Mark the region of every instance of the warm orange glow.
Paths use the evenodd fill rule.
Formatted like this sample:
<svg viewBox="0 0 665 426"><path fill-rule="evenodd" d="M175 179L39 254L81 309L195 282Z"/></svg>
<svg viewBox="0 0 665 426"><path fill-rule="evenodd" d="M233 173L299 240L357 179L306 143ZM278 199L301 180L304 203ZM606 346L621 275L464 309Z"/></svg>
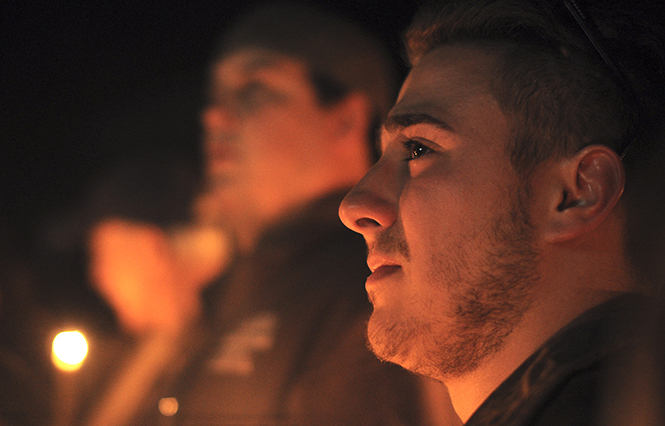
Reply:
<svg viewBox="0 0 665 426"><path fill-rule="evenodd" d="M178 410L179 406L177 399L172 397L164 398L160 399L158 406L161 414L165 416L172 416L176 414Z"/></svg>
<svg viewBox="0 0 665 426"><path fill-rule="evenodd" d="M92 229L89 240L90 256L90 273L92 284L114 310L120 323L124 329L136 335L158 331L176 334L200 315L201 309L200 290L222 272L231 257L230 242L226 235L217 229L209 226L180 227L168 232L152 224L112 218L97 223Z"/></svg>
<svg viewBox="0 0 665 426"><path fill-rule="evenodd" d="M74 371L80 368L88 352L88 344L83 334L78 331L66 331L60 333L54 338L52 348L52 359L55 366L64 371Z"/></svg>

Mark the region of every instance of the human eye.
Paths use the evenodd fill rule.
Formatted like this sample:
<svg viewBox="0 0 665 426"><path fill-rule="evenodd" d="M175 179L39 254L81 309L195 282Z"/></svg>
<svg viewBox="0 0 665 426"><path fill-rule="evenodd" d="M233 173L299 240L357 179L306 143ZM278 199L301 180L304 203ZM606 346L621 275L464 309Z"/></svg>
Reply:
<svg viewBox="0 0 665 426"><path fill-rule="evenodd" d="M247 85L238 92L237 98L239 104L243 110L250 111L258 109L270 103L278 103L282 100L282 96L259 82L254 82Z"/></svg>
<svg viewBox="0 0 665 426"><path fill-rule="evenodd" d="M412 161L420 158L432 152L432 149L427 146L423 143L414 139L410 139L406 141L405 140L404 145L405 151L407 155L404 161Z"/></svg>
<svg viewBox="0 0 665 426"><path fill-rule="evenodd" d="M266 94L265 87L257 83L252 83L242 88L238 93L237 98L240 105L247 109L253 109L258 107L265 102Z"/></svg>

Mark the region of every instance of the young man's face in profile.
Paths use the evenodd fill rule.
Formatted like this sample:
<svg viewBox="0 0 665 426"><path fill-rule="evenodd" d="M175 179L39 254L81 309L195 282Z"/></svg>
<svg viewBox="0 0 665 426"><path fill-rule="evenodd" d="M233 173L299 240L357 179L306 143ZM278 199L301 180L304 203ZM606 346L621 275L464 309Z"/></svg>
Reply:
<svg viewBox="0 0 665 426"><path fill-rule="evenodd" d="M301 191L311 171L326 154L322 140L328 117L326 110L320 106L306 66L295 59L265 50L248 48L239 50L222 59L214 66L209 87L210 101L203 113L205 160L207 177L223 215L232 221L246 221L263 223L272 220L286 209L302 201Z"/></svg>
<svg viewBox="0 0 665 426"><path fill-rule="evenodd" d="M469 372L500 347L504 337L513 329L530 303L530 292L536 273L535 255L526 208L518 195L523 187L510 162L506 147L510 137L510 124L488 88L495 57L471 45L451 45L438 48L425 56L412 70L384 127L381 137L382 158L345 199L340 209L340 215L347 226L363 234L369 247L368 263L373 272L367 281L366 287L374 308L368 327L370 346L379 357L425 375L445 379Z"/></svg>

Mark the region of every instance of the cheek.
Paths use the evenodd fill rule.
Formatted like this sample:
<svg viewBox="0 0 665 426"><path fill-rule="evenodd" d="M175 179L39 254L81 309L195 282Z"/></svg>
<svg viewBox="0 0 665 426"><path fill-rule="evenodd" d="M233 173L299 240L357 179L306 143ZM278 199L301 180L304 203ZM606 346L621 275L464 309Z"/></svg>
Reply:
<svg viewBox="0 0 665 426"><path fill-rule="evenodd" d="M476 207L474 202L470 202L471 192L467 195L450 188L442 188L440 183L439 187L428 190L411 186L404 191L400 204L405 239L410 251L409 273L413 280L432 287L440 286L444 288L446 282L456 281L458 278L460 262L464 263L469 259L463 259L470 249L470 245L478 244L477 240L488 225L487 215L491 214L491 210Z"/></svg>
<svg viewBox="0 0 665 426"><path fill-rule="evenodd" d="M260 149L262 153L253 153L259 155L264 155L268 158L283 157L295 158L308 152L316 143L315 139L318 135L315 117L306 117L291 109L267 111L260 115L253 118L246 126L247 136L252 138L255 149Z"/></svg>
<svg viewBox="0 0 665 426"><path fill-rule="evenodd" d="M444 242L449 240L452 232L459 227L459 199L450 196L450 192L438 185L416 185L410 184L405 186L400 197L400 215L406 241L412 253L412 258L416 261L422 260L427 255L438 249Z"/></svg>
<svg viewBox="0 0 665 426"><path fill-rule="evenodd" d="M239 139L239 156L240 168L237 172L249 179L248 183L255 185L264 185L274 180L275 176L282 176L286 167L283 160L293 154L289 139L289 134L284 124L269 117L269 119L262 120L262 116L257 116L256 118L246 122Z"/></svg>
<svg viewBox="0 0 665 426"><path fill-rule="evenodd" d="M265 153L276 152L283 148L283 145L287 139L286 134L287 124L275 117L263 114L254 117L244 123L243 132L243 137L241 142L242 148L247 155L256 156L263 156Z"/></svg>

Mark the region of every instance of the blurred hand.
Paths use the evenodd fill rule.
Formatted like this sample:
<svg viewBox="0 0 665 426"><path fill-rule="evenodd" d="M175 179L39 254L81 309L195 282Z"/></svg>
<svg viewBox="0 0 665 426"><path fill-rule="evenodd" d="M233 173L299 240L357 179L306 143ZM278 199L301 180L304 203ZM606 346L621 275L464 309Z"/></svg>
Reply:
<svg viewBox="0 0 665 426"><path fill-rule="evenodd" d="M90 265L89 270L92 284L114 310L121 325L130 333L139 334L151 331L178 333L189 323L198 317L201 311L200 293L203 287L222 271L227 264L230 250L223 236L211 229L183 228L171 234L154 225L119 219L109 219L100 222L93 227L89 236Z"/></svg>

